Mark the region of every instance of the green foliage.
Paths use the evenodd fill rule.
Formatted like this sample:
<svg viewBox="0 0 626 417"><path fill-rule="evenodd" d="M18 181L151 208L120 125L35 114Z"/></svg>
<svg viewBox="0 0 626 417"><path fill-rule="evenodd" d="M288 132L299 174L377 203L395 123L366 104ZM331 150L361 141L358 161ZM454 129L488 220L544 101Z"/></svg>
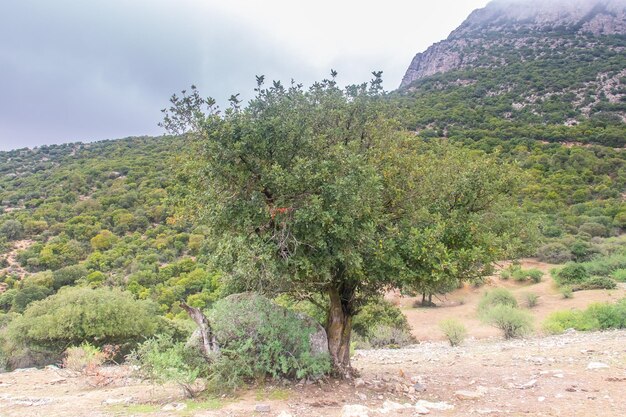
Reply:
<svg viewBox="0 0 626 417"><path fill-rule="evenodd" d="M622 300L615 304L601 303L597 303L590 305L585 311L575 310L554 312L544 322L543 327L546 332L553 334L559 334L570 328L581 331L587 331L626 328L626 300Z"/></svg>
<svg viewBox="0 0 626 417"><path fill-rule="evenodd" d="M154 382L163 384L170 382L177 383L188 397L195 397L200 391L195 385L196 380L201 377L207 377L209 373L209 362L194 349L186 348L184 342L176 342L170 337L163 334L142 343L129 357L129 361L138 367L140 375Z"/></svg>
<svg viewBox="0 0 626 417"><path fill-rule="evenodd" d="M559 285L569 285L569 286L581 284L590 278L589 274L583 265L579 264L570 263L561 269L554 272L553 277Z"/></svg>
<svg viewBox="0 0 626 417"><path fill-rule="evenodd" d="M626 269L617 269L612 272L611 276L615 281L622 282L626 282Z"/></svg>
<svg viewBox="0 0 626 417"><path fill-rule="evenodd" d="M372 327L369 330L366 337L362 339L365 346L376 349L387 348L401 348L412 344L415 342L415 338L411 335L410 330L389 325L381 324L377 324Z"/></svg>
<svg viewBox="0 0 626 417"><path fill-rule="evenodd" d="M571 251L563 244L558 242L553 242L555 243L550 243L543 246L538 249L537 256L540 261L549 263L558 264L564 263L572 260L573 255Z"/></svg>
<svg viewBox="0 0 626 417"><path fill-rule="evenodd" d="M23 315L12 320L3 332L5 341L4 349L9 354L13 354L25 348L39 347L60 353L69 345L79 345L84 342L89 342L97 346L108 344L130 345L155 333L157 323L155 307L151 302L134 300L129 293L117 290L80 288L80 287L62 289L56 294L45 299L31 304L26 309Z"/></svg>
<svg viewBox="0 0 626 417"><path fill-rule="evenodd" d="M597 277L591 277L585 281L579 284L572 286L572 289L576 291L586 290L605 289L615 289L617 286L616 282L611 278L607 277L595 276Z"/></svg>
<svg viewBox="0 0 626 417"><path fill-rule="evenodd" d="M526 293L524 296L526 303L527 307L530 308L537 306L539 298L538 294L532 293Z"/></svg>
<svg viewBox="0 0 626 417"><path fill-rule="evenodd" d="M21 222L17 220L8 220L0 225L0 236L2 236L10 241L21 239L24 233L24 228Z"/></svg>
<svg viewBox="0 0 626 417"><path fill-rule="evenodd" d="M63 368L65 368L77 372L82 372L86 370L92 370L105 362L106 356L101 349L86 342L78 346L74 346L67 348L65 352L64 351Z"/></svg>
<svg viewBox="0 0 626 417"><path fill-rule="evenodd" d="M520 310L513 306L506 304L498 304L489 308L483 315L483 320L487 323L501 330L505 339L518 338L526 335L532 332L532 316L525 311Z"/></svg>
<svg viewBox="0 0 626 417"><path fill-rule="evenodd" d="M517 301L513 295L507 290L503 288L496 288L485 292L483 296L479 302L477 310L480 316L484 316L492 308L499 305L508 306L514 308L518 306Z"/></svg>
<svg viewBox="0 0 626 417"><path fill-rule="evenodd" d="M508 267L500 272L500 277L505 280L511 278L518 282L525 282L529 281L533 283L538 283L542 280L544 273L540 270L536 269L532 269L524 270L521 266L516 264L513 264Z"/></svg>
<svg viewBox="0 0 626 417"><path fill-rule="evenodd" d="M377 298L372 300L365 305L353 319L353 331L364 338L369 338L377 333L373 331L376 326L384 326L397 329L408 333L410 329L407 319L400 309L389 302L381 298Z"/></svg>
<svg viewBox="0 0 626 417"><path fill-rule="evenodd" d="M211 379L216 386L223 384L230 387L236 386L246 381L267 376L275 378L318 378L330 371L330 360L327 354L316 353L312 350L311 335L319 330L319 326L313 320L300 317L295 313L276 305L262 296L251 293L228 296L216 302L209 314L209 319L220 346L221 354L211 366Z"/></svg>
<svg viewBox="0 0 626 417"><path fill-rule="evenodd" d="M560 290L561 296L562 294L563 299L569 299L573 298L573 290L571 286L566 286L568 285L564 286L561 286Z"/></svg>
<svg viewBox="0 0 626 417"><path fill-rule="evenodd" d="M462 323L455 319L447 319L443 320L439 323L439 327L446 337L451 346L458 346L462 344L467 334L467 329Z"/></svg>

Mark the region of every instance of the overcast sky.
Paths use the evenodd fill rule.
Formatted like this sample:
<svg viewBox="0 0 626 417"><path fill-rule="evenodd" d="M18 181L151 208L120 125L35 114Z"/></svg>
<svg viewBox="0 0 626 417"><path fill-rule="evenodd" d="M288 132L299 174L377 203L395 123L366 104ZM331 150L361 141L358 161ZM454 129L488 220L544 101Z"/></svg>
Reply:
<svg viewBox="0 0 626 417"><path fill-rule="evenodd" d="M386 90L396 89L415 53L444 38L463 21L472 10L486 5L489 0L388 0L377 2L366 0L87 0L0 0L0 150L76 141L89 141L139 135L158 135L164 133L157 125L161 117L160 109L167 106L170 95L195 83L204 96L212 96L222 103L235 92L248 99L255 85L255 75L266 75L266 79L294 80L307 84L327 76L331 67L339 72L338 80L342 85L370 80L370 71L383 70Z"/></svg>

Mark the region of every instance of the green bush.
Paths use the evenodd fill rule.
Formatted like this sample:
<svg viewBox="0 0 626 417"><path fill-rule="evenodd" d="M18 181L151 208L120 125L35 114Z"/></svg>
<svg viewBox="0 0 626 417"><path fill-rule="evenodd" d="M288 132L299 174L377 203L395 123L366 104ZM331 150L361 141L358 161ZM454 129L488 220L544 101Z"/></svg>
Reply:
<svg viewBox="0 0 626 417"><path fill-rule="evenodd" d="M589 275L587 271L584 266L580 264L570 263L565 266L561 269L555 272L554 278L559 285L571 285L580 284L589 279Z"/></svg>
<svg viewBox="0 0 626 417"><path fill-rule="evenodd" d="M597 276L590 278L584 282L573 286L574 291L588 290L603 289L612 289L616 288L617 284L613 279L606 277Z"/></svg>
<svg viewBox="0 0 626 417"><path fill-rule="evenodd" d="M211 379L215 386L226 385L238 385L247 380L269 376L275 378L281 377L290 378L317 378L329 372L331 368L330 356L325 352L316 352L312 342L312 335L320 331L320 326L312 320L276 305L269 300L257 294L247 293L229 296L216 302L208 315L221 349L221 355L211 367Z"/></svg>
<svg viewBox="0 0 626 417"><path fill-rule="evenodd" d="M378 347L384 347L384 340L389 339L391 345L401 346L411 342L410 327L406 318L400 309L384 299L380 298L371 301L363 307L353 319L353 331L358 335L365 340L370 340L370 345ZM391 342L391 338L397 341L406 341L406 343L399 343ZM381 329L385 333L385 337L381 337L380 333ZM390 337L393 333L394 337Z"/></svg>
<svg viewBox="0 0 626 417"><path fill-rule="evenodd" d="M478 305L478 313L482 315L495 306L502 305L509 306L514 308L518 305L516 300L512 294L508 290L501 288L496 288L485 293L481 299Z"/></svg>
<svg viewBox="0 0 626 417"><path fill-rule="evenodd" d="M484 313L483 320L487 323L501 330L505 339L515 338L524 336L528 334L532 331L532 316L528 313L518 309L510 305L498 304L490 308Z"/></svg>
<svg viewBox="0 0 626 417"><path fill-rule="evenodd" d="M592 319L597 321L600 329L604 330L609 329L621 329L626 327L626 300L623 300L617 304L599 303L595 303L589 306L585 311L585 315L590 316Z"/></svg>
<svg viewBox="0 0 626 417"><path fill-rule="evenodd" d="M373 348L400 348L411 344L415 342L415 340L409 331L403 328L396 327L383 324L379 324L370 329L366 341Z"/></svg>
<svg viewBox="0 0 626 417"><path fill-rule="evenodd" d="M585 310L560 311L552 313L546 320L543 325L544 330L553 334L558 334L570 328L581 331L587 331L626 328L626 299L624 299L615 304L601 303L596 303L591 305Z"/></svg>
<svg viewBox="0 0 626 417"><path fill-rule="evenodd" d="M526 293L524 296L526 303L527 307L530 308L537 306L539 297L537 294L533 293Z"/></svg>
<svg viewBox="0 0 626 417"><path fill-rule="evenodd" d="M196 379L209 376L209 363L196 349L186 348L184 342L176 342L170 337L166 335L161 335L143 342L128 358L129 362L137 366L140 375L154 382L162 384L172 382L178 384L186 396L194 398L200 389L195 386Z"/></svg>
<svg viewBox="0 0 626 417"><path fill-rule="evenodd" d="M439 326L449 342L452 347L462 344L467 334L467 329L462 323L455 319L448 319L442 320L439 324Z"/></svg>
<svg viewBox="0 0 626 417"><path fill-rule="evenodd" d="M93 289L78 287L62 288L58 293L43 300L30 304L22 315L11 321L3 332L3 348L9 356L18 356L24 351L43 351L51 355L47 360L54 360L68 346L89 342L99 347L106 344L119 345L128 348L144 338L154 334L157 324L157 308L152 302L135 300L130 293L117 290L103 289Z"/></svg>
<svg viewBox="0 0 626 417"><path fill-rule="evenodd" d="M619 269L612 272L611 277L615 280L619 282L626 282L626 269Z"/></svg>
<svg viewBox="0 0 626 417"><path fill-rule="evenodd" d="M573 290L571 286L562 286L560 289L561 294L563 299L569 299L573 298Z"/></svg>
<svg viewBox="0 0 626 417"><path fill-rule="evenodd" d="M556 242L554 243L550 243L543 246L537 251L537 256L540 261L555 264L559 264L571 261L573 256L571 252L565 245L561 243Z"/></svg>

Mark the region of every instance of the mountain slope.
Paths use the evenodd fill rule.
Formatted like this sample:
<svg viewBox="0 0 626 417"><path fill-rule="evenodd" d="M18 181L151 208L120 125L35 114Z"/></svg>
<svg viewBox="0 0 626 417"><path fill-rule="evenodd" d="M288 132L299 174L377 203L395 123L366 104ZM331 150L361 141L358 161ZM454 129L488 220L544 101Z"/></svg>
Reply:
<svg viewBox="0 0 626 417"><path fill-rule="evenodd" d="M496 0L483 9L477 10L445 40L416 55L403 78L400 90L403 94L422 100L425 95L433 98L427 105L438 106L443 102L465 101L472 114L476 109L488 116L527 123L576 125L593 118L611 126L626 123L626 0L584 0L543 2L535 0ZM418 131L439 120L416 120ZM623 140L605 142L610 145L623 144ZM464 125L475 125L463 120ZM449 98L446 93L455 93Z"/></svg>

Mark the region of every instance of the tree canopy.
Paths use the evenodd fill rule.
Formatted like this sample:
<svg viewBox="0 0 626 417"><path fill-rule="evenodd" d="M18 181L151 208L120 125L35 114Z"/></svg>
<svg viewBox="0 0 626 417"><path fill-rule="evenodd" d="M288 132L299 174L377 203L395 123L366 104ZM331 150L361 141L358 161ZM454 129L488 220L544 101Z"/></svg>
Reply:
<svg viewBox="0 0 626 417"><path fill-rule="evenodd" d="M286 87L277 82L265 89L260 76L256 96L245 108L233 97L230 108L221 114L212 99L202 99L196 89L174 98L162 124L174 133L187 133L192 156L181 169L185 209L207 222L214 238L216 261L232 288L287 292L310 300L316 293L327 296L329 350L338 370L348 371L351 319L365 300L389 288L421 283L440 271L459 280L483 275L491 262L503 254L497 240L509 235L512 223L500 222L503 207L512 212L503 200L514 188L513 172L490 160L479 165L472 154L447 145L428 145L402 129L392 107L382 91L380 73L375 73L372 82L340 89L332 77L305 89L299 83Z"/></svg>

